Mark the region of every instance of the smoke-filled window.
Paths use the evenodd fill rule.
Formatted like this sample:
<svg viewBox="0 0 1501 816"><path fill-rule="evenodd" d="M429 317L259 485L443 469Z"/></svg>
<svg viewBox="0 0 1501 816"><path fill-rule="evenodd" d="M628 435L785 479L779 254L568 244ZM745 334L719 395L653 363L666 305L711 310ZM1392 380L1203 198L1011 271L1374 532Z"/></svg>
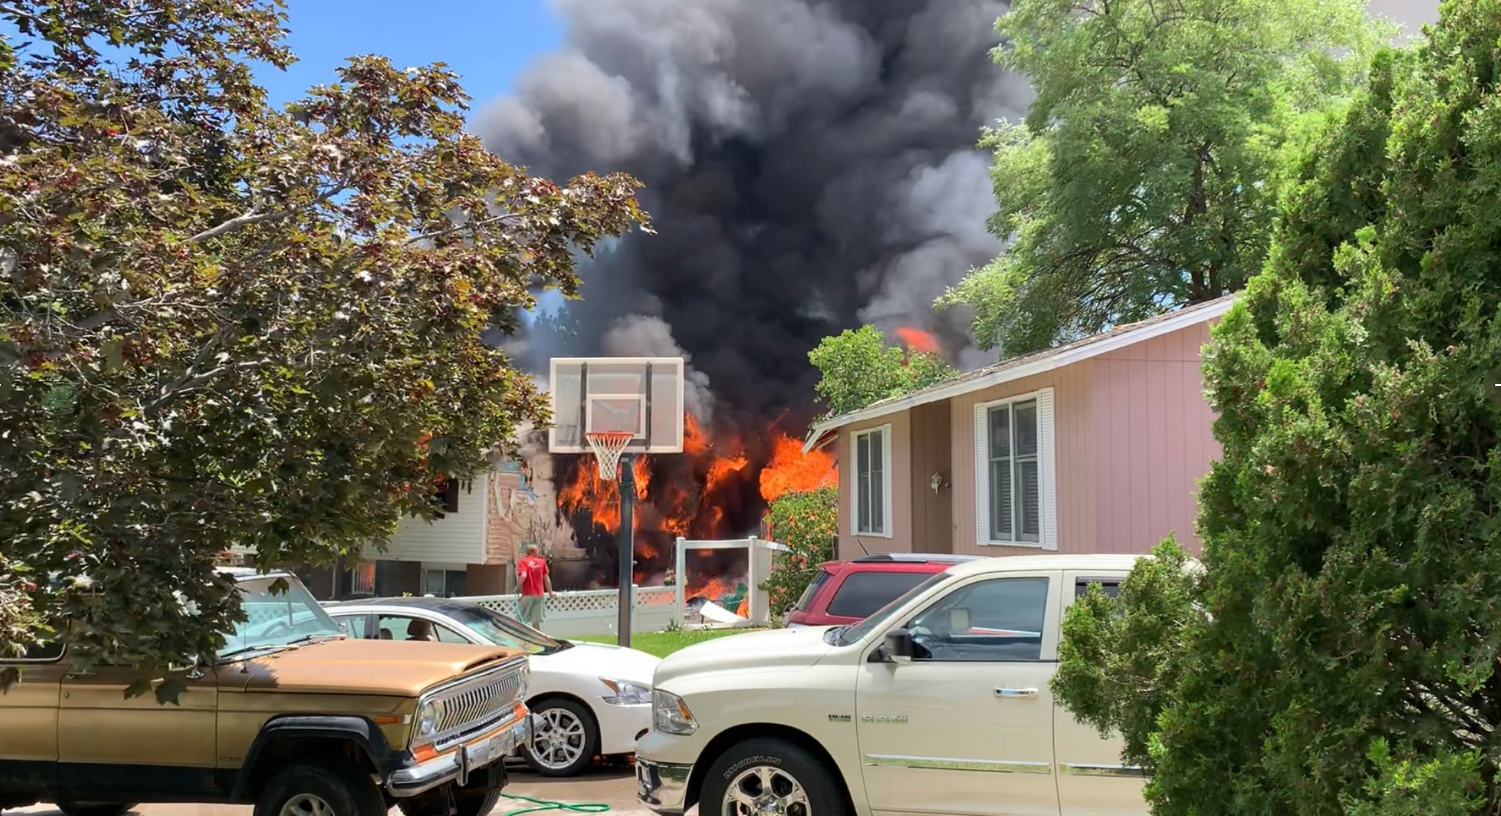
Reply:
<svg viewBox="0 0 1501 816"><path fill-rule="evenodd" d="M856 481L854 501L855 533L860 534L890 536L890 425L857 433L854 437Z"/></svg>

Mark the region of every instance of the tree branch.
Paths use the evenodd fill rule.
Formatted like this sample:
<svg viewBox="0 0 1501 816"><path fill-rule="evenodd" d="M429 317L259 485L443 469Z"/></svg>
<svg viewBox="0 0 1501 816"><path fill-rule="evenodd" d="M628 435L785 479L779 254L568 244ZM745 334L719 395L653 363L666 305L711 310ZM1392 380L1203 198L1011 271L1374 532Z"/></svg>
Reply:
<svg viewBox="0 0 1501 816"><path fill-rule="evenodd" d="M144 406L143 413L149 417L155 416L177 399L203 390L216 379L230 372L254 370L270 363L269 358L222 365L201 374L193 375L191 370L169 386L156 399Z"/></svg>
<svg viewBox="0 0 1501 816"><path fill-rule="evenodd" d="M207 240L257 224L287 217L299 211L303 207L292 207L286 209L263 212L253 209L238 216L201 232L188 239L190 244ZM316 197L308 206L314 206L324 203L336 195L348 189L346 181L340 181Z"/></svg>

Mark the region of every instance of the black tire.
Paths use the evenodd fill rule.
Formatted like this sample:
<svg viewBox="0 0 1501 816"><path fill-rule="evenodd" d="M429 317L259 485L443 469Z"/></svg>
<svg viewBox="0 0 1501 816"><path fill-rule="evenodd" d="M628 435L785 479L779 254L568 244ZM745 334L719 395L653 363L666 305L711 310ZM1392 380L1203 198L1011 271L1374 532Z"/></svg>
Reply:
<svg viewBox="0 0 1501 816"><path fill-rule="evenodd" d="M482 793L478 792L467 795L456 795L455 802L456 816L485 816L495 809L501 797L501 790L496 787Z"/></svg>
<svg viewBox="0 0 1501 816"><path fill-rule="evenodd" d="M65 802L59 802L55 804L59 810L68 816L121 816L135 807L134 803Z"/></svg>
<svg viewBox="0 0 1501 816"><path fill-rule="evenodd" d="M787 816L851 816L843 783L837 771L815 754L789 741L773 738L754 738L736 744L720 755L710 766L703 781L699 801L699 816L743 816L747 811L745 807L727 806L725 800L731 784L742 780L750 783L752 788L759 788L760 773L764 768L773 780L773 795L788 796L794 793L786 783L791 779L805 794L806 803L787 806ZM742 786L740 790L750 796L756 793Z"/></svg>
<svg viewBox="0 0 1501 816"><path fill-rule="evenodd" d="M530 706L534 721L547 720L549 712L558 711L559 715L571 717L582 728L582 739L578 756L569 761L559 760L548 762L534 754L535 744L546 740L547 730L534 730L530 741L525 744L521 752L522 756L530 768L540 775L552 777L564 777L576 775L589 767L598 752L600 741L599 727L592 714L584 705L569 699L555 698Z"/></svg>
<svg viewBox="0 0 1501 816"><path fill-rule="evenodd" d="M298 807L293 800L303 796L314 797L327 805L330 812L327 816L385 816L388 809L384 799L370 775L347 762L297 764L277 772L263 788L255 804L253 816L281 816L283 808L290 804L299 816L324 816L306 808Z"/></svg>

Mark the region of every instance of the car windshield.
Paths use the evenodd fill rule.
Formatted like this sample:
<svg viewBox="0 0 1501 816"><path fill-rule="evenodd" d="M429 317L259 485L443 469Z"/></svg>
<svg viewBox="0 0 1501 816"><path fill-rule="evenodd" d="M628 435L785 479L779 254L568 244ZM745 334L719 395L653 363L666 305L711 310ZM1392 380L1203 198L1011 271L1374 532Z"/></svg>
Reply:
<svg viewBox="0 0 1501 816"><path fill-rule="evenodd" d="M239 586L245 620L236 624L233 631L227 634L226 643L220 654L224 658L239 653L266 649L283 648L326 637L331 638L342 637L342 632L307 589L294 577L263 576L241 580ZM285 583L285 590L279 592L272 590L280 581Z"/></svg>
<svg viewBox="0 0 1501 816"><path fill-rule="evenodd" d="M524 650L531 654L551 654L572 646L568 642L555 639L516 620L484 607L466 607L445 611L446 615L480 635L484 639L496 645Z"/></svg>
<svg viewBox="0 0 1501 816"><path fill-rule="evenodd" d="M885 625L887 621L911 599L952 577L946 571L932 575L887 604L865 619L855 624L834 630L834 644L840 646L847 645L860 641L871 632Z"/></svg>

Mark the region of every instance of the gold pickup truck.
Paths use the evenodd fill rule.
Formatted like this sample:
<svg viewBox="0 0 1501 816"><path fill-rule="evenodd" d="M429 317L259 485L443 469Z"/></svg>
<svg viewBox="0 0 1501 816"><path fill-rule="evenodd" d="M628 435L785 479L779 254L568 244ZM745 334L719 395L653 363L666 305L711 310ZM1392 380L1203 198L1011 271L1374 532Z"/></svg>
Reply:
<svg viewBox="0 0 1501 816"><path fill-rule="evenodd" d="M187 689L174 704L160 705L153 694L125 697L135 672L130 666L98 666L87 672L73 670L64 645L36 651L21 660L0 662L21 667L21 682L0 696L0 809L54 801L68 816L117 816L138 802L254 803L256 816L381 816L398 803L408 816L482 816L494 808L506 778L501 760L526 738L528 665L524 654L511 649L441 643L400 643L347 638L294 575L234 570L248 619L234 629L216 662L186 672Z"/></svg>

